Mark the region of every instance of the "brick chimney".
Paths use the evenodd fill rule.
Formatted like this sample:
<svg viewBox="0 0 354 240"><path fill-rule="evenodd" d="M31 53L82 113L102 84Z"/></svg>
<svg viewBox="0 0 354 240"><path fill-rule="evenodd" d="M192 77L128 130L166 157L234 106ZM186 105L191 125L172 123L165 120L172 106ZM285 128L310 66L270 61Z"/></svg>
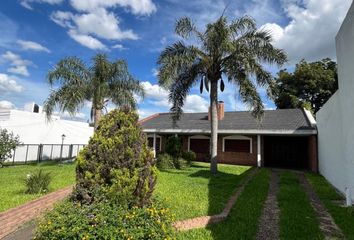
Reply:
<svg viewBox="0 0 354 240"><path fill-rule="evenodd" d="M222 101L218 101L217 110L218 121L219 120L223 120L224 118L224 102ZM208 117L209 122L211 119L211 110L209 106Z"/></svg>

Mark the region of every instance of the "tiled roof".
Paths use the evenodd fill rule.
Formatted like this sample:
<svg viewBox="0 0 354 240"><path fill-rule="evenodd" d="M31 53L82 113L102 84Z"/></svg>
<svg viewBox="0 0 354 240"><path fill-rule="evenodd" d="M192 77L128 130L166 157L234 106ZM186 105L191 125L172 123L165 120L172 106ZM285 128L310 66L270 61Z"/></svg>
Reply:
<svg viewBox="0 0 354 240"><path fill-rule="evenodd" d="M225 116L224 119L219 121L219 130L224 131L231 130L229 131L246 130L293 131L300 130L315 130L307 118L305 112L301 109L280 109L276 110L266 110L261 122L259 122L247 111L225 112ZM178 120L174 126L170 113L161 113L140 122L144 130L161 130L172 129L185 131L192 130L202 130L206 131L210 130L210 122L208 119L208 113L184 113L179 121Z"/></svg>

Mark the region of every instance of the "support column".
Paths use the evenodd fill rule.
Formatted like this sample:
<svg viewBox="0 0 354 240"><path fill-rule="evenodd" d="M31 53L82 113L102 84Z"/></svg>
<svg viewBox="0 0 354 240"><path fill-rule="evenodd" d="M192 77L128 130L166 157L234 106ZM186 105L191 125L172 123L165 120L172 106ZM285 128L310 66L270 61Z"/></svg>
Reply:
<svg viewBox="0 0 354 240"><path fill-rule="evenodd" d="M154 158L156 158L156 133L154 133L153 138L153 148Z"/></svg>
<svg viewBox="0 0 354 240"><path fill-rule="evenodd" d="M261 156L261 136L259 135L257 135L257 167L261 167L262 163L261 165L261 159L262 161Z"/></svg>

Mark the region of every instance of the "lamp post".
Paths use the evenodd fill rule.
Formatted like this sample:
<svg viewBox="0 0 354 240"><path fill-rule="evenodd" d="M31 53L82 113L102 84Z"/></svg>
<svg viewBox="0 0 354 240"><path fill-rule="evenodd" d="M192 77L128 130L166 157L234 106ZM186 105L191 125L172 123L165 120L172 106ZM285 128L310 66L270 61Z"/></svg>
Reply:
<svg viewBox="0 0 354 240"><path fill-rule="evenodd" d="M64 134L61 135L62 141L60 153L60 161L62 161L63 146L66 135Z"/></svg>

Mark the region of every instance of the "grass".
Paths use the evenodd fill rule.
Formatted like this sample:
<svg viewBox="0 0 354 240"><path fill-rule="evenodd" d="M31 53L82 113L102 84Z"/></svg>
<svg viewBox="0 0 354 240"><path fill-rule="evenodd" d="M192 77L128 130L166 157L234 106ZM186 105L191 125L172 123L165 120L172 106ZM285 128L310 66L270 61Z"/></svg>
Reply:
<svg viewBox="0 0 354 240"><path fill-rule="evenodd" d="M258 171L252 180L246 185L244 190L236 202L230 213L229 217L224 221L220 223L212 225L206 228L187 231L178 233L177 239L198 239L202 240L207 239L221 240L228 239L254 239L256 235L258 227L258 219L260 218L262 211L264 202L267 196L270 175L268 169L263 169Z"/></svg>
<svg viewBox="0 0 354 240"><path fill-rule="evenodd" d="M354 239L354 207L345 208L339 205L338 201L344 202L344 198L339 194L331 184L327 182L325 178L320 175L312 174L307 174L307 177L324 205L332 216L338 226L343 232L347 240L348 239Z"/></svg>
<svg viewBox="0 0 354 240"><path fill-rule="evenodd" d="M59 165L54 162L46 162L46 163L23 165L19 166L15 166L0 168L0 194L1 198L0 205L0 212L4 211L8 209L12 208L39 197L39 194L25 194L24 178L26 178L27 174L42 168L46 172L51 172L52 180L49 186L49 192L54 191L67 186L74 184L75 180L75 163L67 163Z"/></svg>
<svg viewBox="0 0 354 240"><path fill-rule="evenodd" d="M155 195L159 197L166 202L167 205L176 216L177 220L200 216L216 214L221 212L229 198L242 179L247 175L247 171L250 167L226 165L218 164L219 172L216 176L211 175L209 168L209 164L203 163L194 163L192 167L185 170L172 170L159 172L158 177Z"/></svg>
<svg viewBox="0 0 354 240"><path fill-rule="evenodd" d="M305 192L302 187L299 183L299 179L294 173L288 172L282 172L280 176L280 187L278 195L278 200L280 211L280 239L312 239L323 239L323 236L319 228L319 223L317 219L314 211Z"/></svg>

